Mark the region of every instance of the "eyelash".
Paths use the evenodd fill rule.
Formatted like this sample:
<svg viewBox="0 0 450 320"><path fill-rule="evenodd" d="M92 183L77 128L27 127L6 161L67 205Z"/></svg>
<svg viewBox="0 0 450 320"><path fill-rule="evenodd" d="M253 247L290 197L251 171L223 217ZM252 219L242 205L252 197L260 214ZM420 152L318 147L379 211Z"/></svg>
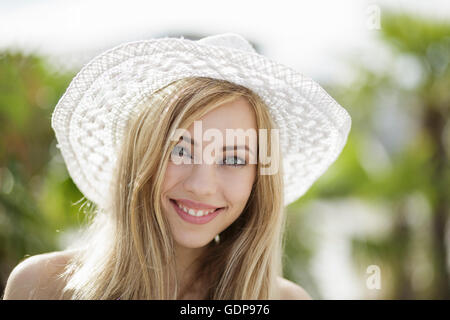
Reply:
<svg viewBox="0 0 450 320"><path fill-rule="evenodd" d="M234 156L229 156L231 157L226 157L225 159L229 158L233 158L238 160L239 161L244 163L238 164L230 164L227 166L231 166L237 168L246 166L247 163L246 163L244 159ZM187 150L183 147L177 146L175 146L172 152L172 154L177 155L175 156L180 156L179 151L178 153L176 152L177 148L180 149ZM219 164L223 164L225 163L221 163ZM225 165L227 165L226 163Z"/></svg>

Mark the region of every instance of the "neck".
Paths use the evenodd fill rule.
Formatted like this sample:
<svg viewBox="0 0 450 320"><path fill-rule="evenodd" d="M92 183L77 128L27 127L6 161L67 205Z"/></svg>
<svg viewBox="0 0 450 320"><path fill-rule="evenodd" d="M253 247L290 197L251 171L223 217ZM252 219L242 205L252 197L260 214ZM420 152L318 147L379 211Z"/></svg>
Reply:
<svg viewBox="0 0 450 320"><path fill-rule="evenodd" d="M197 270L200 264L196 260L204 251L207 247L195 248L189 248L181 246L175 243L175 248L176 270L177 276L180 292L187 292L187 294L192 294L192 288L186 288L187 284L192 278Z"/></svg>

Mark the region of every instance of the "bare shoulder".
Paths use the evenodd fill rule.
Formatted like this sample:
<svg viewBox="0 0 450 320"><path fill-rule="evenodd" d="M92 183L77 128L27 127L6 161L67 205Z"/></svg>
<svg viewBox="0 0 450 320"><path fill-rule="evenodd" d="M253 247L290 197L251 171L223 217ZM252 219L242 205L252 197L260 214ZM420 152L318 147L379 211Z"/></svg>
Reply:
<svg viewBox="0 0 450 320"><path fill-rule="evenodd" d="M278 283L280 291L280 299L283 300L313 300L310 296L302 287L295 283L291 281L281 277L278 277Z"/></svg>
<svg viewBox="0 0 450 320"><path fill-rule="evenodd" d="M63 287L63 281L57 276L63 271L69 260L75 252L74 250L67 250L40 254L27 258L18 264L12 271L7 282L3 299L17 300L34 299L53 299L57 298L59 290Z"/></svg>

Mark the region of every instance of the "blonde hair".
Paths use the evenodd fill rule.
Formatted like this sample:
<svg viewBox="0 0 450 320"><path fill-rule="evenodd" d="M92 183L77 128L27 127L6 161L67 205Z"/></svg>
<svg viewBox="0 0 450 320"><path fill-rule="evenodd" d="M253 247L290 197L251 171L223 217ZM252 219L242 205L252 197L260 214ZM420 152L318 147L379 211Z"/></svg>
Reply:
<svg viewBox="0 0 450 320"><path fill-rule="evenodd" d="M118 156L116 172L111 191L111 207L93 209L92 219L78 242L72 246L81 248L68 264L61 276L67 280L61 297L72 299L180 299L184 294L179 291L176 279L173 238L166 218L161 209L161 188L170 154L177 142L169 139L176 128L188 128L193 122L220 105L240 97L245 97L254 109L258 128L273 129L275 125L264 102L249 89L227 81L203 77L179 79L155 93L139 107L131 118ZM282 167L273 175L257 175L246 206L238 219L220 234L220 243L211 241L200 258L201 267L195 275L195 279L204 279L208 285L206 293L207 299L279 299L277 279L282 273L283 234L285 222L283 196ZM273 146L268 138L268 154L281 157L279 146ZM169 288L170 281L175 281L175 291ZM261 168L258 160L257 171Z"/></svg>

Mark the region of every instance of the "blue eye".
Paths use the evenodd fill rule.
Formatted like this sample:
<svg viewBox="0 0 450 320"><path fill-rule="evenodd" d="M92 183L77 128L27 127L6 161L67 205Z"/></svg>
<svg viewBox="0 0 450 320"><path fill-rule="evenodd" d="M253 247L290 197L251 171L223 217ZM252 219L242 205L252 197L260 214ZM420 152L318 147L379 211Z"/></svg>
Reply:
<svg viewBox="0 0 450 320"><path fill-rule="evenodd" d="M187 149L183 147L176 145L178 146L175 146L172 152L172 154L176 156L183 157L184 155L188 155L188 153L186 151Z"/></svg>
<svg viewBox="0 0 450 320"><path fill-rule="evenodd" d="M232 156L225 158L225 163L222 162L221 164L224 164L235 167L241 167L246 165L246 161L241 158L235 156ZM230 163L227 161L226 160L228 159L232 159L234 160Z"/></svg>

